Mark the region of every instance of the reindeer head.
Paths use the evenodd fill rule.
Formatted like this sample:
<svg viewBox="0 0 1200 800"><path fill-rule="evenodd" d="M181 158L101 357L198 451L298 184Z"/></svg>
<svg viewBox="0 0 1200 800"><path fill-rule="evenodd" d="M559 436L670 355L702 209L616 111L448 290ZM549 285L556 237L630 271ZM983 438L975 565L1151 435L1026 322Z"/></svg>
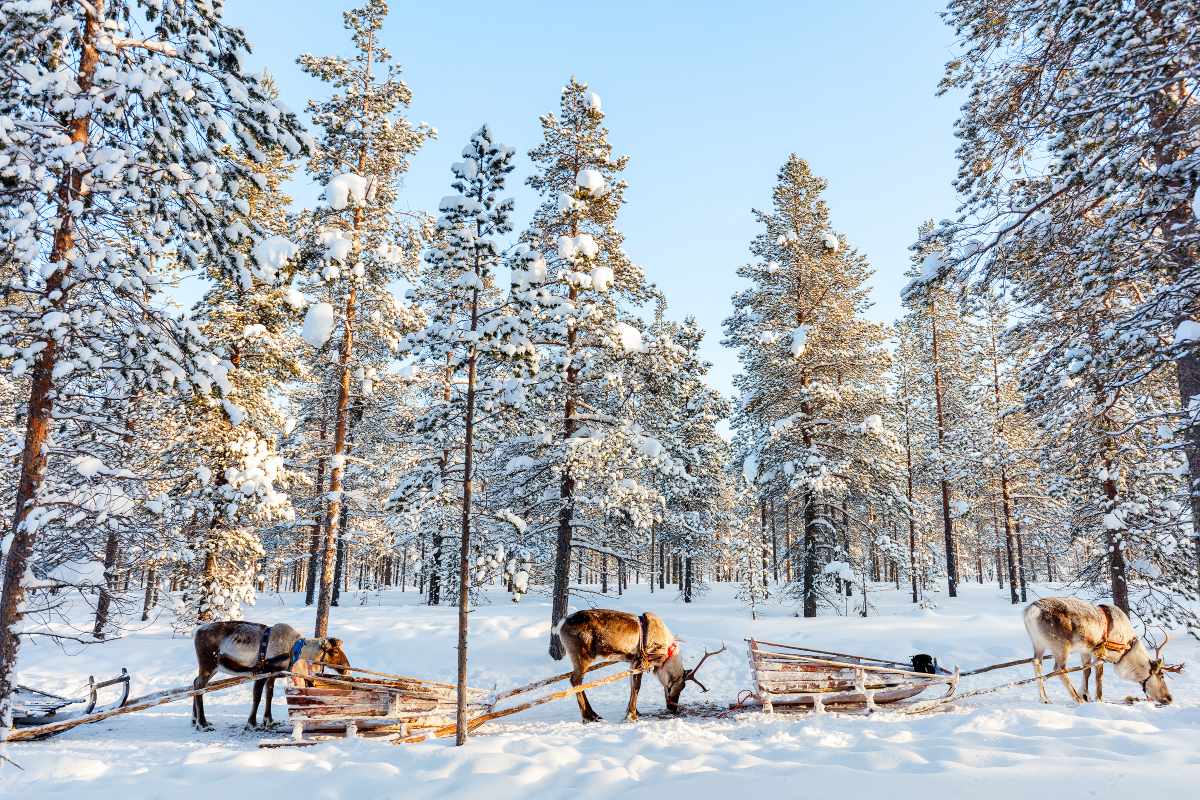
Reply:
<svg viewBox="0 0 1200 800"><path fill-rule="evenodd" d="M1159 643L1151 642L1155 652L1153 658L1148 658L1146 676L1140 679L1143 690L1147 697L1157 703L1164 704L1170 704L1173 700L1165 679L1165 671L1179 672L1183 665L1171 666L1165 665L1162 652L1169 640L1169 635L1163 630L1163 640Z"/></svg>
<svg viewBox="0 0 1200 800"><path fill-rule="evenodd" d="M722 652L727 648L723 645L718 651L706 651L695 667L685 670L677 647L673 645L666 660L653 671L663 685L666 708L672 713L679 713L679 699L687 681L695 682L705 693L709 690L696 678L696 674L706 659L711 656Z"/></svg>
<svg viewBox="0 0 1200 800"><path fill-rule="evenodd" d="M317 661L331 666L341 675L346 675L350 663L344 651L342 639L336 638L322 639Z"/></svg>

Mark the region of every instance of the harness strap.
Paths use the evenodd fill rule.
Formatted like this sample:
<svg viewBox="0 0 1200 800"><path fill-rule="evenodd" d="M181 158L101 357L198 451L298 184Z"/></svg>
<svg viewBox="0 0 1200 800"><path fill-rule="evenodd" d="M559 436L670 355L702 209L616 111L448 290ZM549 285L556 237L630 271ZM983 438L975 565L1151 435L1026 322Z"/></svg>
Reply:
<svg viewBox="0 0 1200 800"><path fill-rule="evenodd" d="M660 665L670 660L677 648L677 642L673 641L669 645L665 655L661 658L651 659L647 651L649 621L647 613L643 613L639 618L640 631L639 654L639 663L647 665Z"/></svg>
<svg viewBox="0 0 1200 800"><path fill-rule="evenodd" d="M289 654L290 658L288 667L289 671L293 668L295 664L299 659L302 650L307 640L303 638L299 638L294 644Z"/></svg>
<svg viewBox="0 0 1200 800"><path fill-rule="evenodd" d="M1094 650L1097 657L1102 659L1106 655L1110 653L1119 654L1116 660L1119 661L1132 647L1131 643L1114 640L1110 638L1113 624L1113 615L1111 607L1105 604L1100 604L1099 607L1103 614L1105 621L1105 630L1101 641Z"/></svg>
<svg viewBox="0 0 1200 800"><path fill-rule="evenodd" d="M267 626L263 626L258 650L258 654L255 669L256 672L265 672L267 669L267 664L266 653L271 632L271 628Z"/></svg>

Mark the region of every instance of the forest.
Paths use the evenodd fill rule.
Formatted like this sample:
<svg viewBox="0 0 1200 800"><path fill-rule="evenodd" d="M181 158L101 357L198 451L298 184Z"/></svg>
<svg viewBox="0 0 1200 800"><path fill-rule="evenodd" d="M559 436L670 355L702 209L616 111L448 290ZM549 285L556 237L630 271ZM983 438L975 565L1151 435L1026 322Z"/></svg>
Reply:
<svg viewBox="0 0 1200 800"><path fill-rule="evenodd" d="M545 96L540 143L521 153L484 121L446 170L442 199L405 197L404 174L438 130L409 116L413 93L388 47L386 0L350 7L326 54L297 54L297 66L327 90L311 98L282 97L272 75L244 68L252 44L213 1L3 0L0 4L0 427L3 437L0 627L0 741L12 723L12 701L26 649L50 643L85 655L155 619L185 637L206 621L263 618L274 596L295 595L316 638L337 633L338 611L402 591L456 619L458 683L468 680L469 611L485 605L546 603L536 614L551 627L575 608L611 604L629 592L661 593L681 618L729 593L746 618L876 617L896 591L914 609L951 608L970 587L994 587L1014 607L1038 598L1035 583L1085 598L1105 598L1143 624L1200 636L1200 21L1200 8L1189 2L951 0L942 16L960 44L938 87L966 98L955 124L958 207L926 209L911 237L901 317L886 325L870 316L873 265L829 216L828 181L801 153L780 152L774 185L763 184L744 263L721 266L741 279L720 331L701 329L691 309L673 304L623 238L628 132L609 128L600 89L564 68L561 94ZM700 346L708 336L737 354L734 395L715 389ZM544 627L537 653L562 659L561 640ZM512 197L518 169L538 205L520 208ZM306 208L288 194L299 183L316 186L320 201Z"/></svg>

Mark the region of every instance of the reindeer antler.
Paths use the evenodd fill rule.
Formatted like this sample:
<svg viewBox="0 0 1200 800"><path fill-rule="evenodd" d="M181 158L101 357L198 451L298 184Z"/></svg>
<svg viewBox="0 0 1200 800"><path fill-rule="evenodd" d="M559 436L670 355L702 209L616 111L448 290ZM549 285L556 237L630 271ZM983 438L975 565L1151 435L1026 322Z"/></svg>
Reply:
<svg viewBox="0 0 1200 800"><path fill-rule="evenodd" d="M723 643L720 649L712 651L705 649L705 653L693 668L685 672L685 681L691 681L697 683L701 688L703 692L708 693L707 687L695 677L695 675L708 657L722 653L726 650L726 645Z"/></svg>
<svg viewBox="0 0 1200 800"><path fill-rule="evenodd" d="M1170 638L1168 633L1165 628L1161 628L1163 635L1162 643L1154 645L1155 653L1155 659L1162 661L1162 652Z"/></svg>

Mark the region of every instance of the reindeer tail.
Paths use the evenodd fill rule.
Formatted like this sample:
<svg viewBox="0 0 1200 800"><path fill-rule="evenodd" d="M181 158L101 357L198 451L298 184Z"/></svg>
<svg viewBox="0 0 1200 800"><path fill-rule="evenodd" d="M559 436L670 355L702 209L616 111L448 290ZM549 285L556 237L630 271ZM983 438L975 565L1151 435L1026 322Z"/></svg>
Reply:
<svg viewBox="0 0 1200 800"><path fill-rule="evenodd" d="M558 639L560 643L559 654L555 656L553 652L550 652L555 661L561 661L565 655L566 647L565 643L562 638L561 631L568 615L564 615L552 628L552 632Z"/></svg>

